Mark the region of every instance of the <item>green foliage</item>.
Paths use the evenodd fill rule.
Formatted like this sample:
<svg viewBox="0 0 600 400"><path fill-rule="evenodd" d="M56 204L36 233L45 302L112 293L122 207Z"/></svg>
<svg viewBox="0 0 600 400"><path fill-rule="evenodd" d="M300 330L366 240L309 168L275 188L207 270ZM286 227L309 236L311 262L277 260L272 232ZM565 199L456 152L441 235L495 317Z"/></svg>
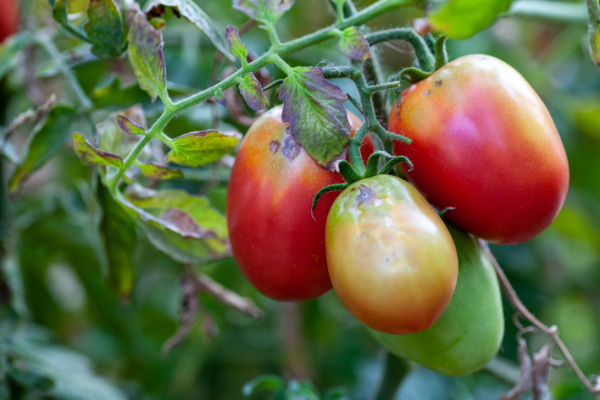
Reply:
<svg viewBox="0 0 600 400"><path fill-rule="evenodd" d="M339 45L342 52L353 60L364 61L373 57L370 52L369 45L364 36L358 29L357 27L347 27L342 33Z"/></svg>
<svg viewBox="0 0 600 400"><path fill-rule="evenodd" d="M123 161L120 156L97 149L88 142L82 134L75 132L73 135L73 147L78 156L86 163L95 165L120 167L123 165Z"/></svg>
<svg viewBox="0 0 600 400"><path fill-rule="evenodd" d="M493 24L501 13L508 11L513 0L486 0L485 2L470 0L448 0L436 8L430 17L429 17L435 29L447 35L452 38L462 39L467 38L483 30Z"/></svg>
<svg viewBox="0 0 600 400"><path fill-rule="evenodd" d="M172 150L167 156L166 161L194 167L203 166L218 160L235 148L241 139L240 135L236 133L223 133L216 130L205 130L207 131L193 132L175 138L168 143Z"/></svg>
<svg viewBox="0 0 600 400"><path fill-rule="evenodd" d="M116 57L121 55L125 50L126 46L123 23L119 9L113 0L90 0L89 4L88 13L89 21L85 26L85 30L92 44L91 51L99 57Z"/></svg>

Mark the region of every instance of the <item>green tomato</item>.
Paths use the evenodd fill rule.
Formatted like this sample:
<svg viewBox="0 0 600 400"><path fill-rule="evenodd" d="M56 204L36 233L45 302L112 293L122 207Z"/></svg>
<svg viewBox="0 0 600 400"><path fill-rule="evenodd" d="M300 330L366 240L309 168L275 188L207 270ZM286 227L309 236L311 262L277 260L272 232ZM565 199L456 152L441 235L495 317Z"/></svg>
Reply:
<svg viewBox="0 0 600 400"><path fill-rule="evenodd" d="M458 280L454 294L448 307L444 313L429 329L419 333L404 335L392 335L370 330L373 336L392 353L414 361L434 371L445 375L456 376L469 374L485 366L498 352L504 332L504 323L500 289L493 266L475 238L453 227L449 227L458 253L459 267Z"/></svg>

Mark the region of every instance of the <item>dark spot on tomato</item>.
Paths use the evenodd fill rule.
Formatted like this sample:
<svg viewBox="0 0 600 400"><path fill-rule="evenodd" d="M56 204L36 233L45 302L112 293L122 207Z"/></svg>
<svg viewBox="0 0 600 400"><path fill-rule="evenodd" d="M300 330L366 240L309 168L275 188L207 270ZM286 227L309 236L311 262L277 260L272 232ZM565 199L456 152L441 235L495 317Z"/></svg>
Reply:
<svg viewBox="0 0 600 400"><path fill-rule="evenodd" d="M437 80L439 81L435 81L434 84L434 85L439 87L440 86L442 85L442 80Z"/></svg>
<svg viewBox="0 0 600 400"><path fill-rule="evenodd" d="M281 152L287 159L291 161L299 154L300 150L300 146L289 130L289 126L283 139L283 143Z"/></svg>
<svg viewBox="0 0 600 400"><path fill-rule="evenodd" d="M371 203L374 201L375 197L375 192L367 186L362 185L357 187L359 191L359 193L355 198L355 202L359 205L367 203Z"/></svg>
<svg viewBox="0 0 600 400"><path fill-rule="evenodd" d="M424 97L425 96L430 94L432 92L429 90L423 93Z"/></svg>
<svg viewBox="0 0 600 400"><path fill-rule="evenodd" d="M276 153L280 146L280 145L279 141L274 140L269 143L269 149L272 154Z"/></svg>

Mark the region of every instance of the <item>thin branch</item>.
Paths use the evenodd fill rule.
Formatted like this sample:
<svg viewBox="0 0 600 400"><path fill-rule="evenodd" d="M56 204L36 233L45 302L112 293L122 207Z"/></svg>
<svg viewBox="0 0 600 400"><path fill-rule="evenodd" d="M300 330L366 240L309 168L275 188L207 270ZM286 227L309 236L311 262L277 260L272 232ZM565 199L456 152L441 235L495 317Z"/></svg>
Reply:
<svg viewBox="0 0 600 400"><path fill-rule="evenodd" d="M262 318L263 312L249 299L242 297L238 294L224 287L204 274L197 274L193 276L193 281L197 292L204 292L210 295L220 302L245 314L257 318Z"/></svg>
<svg viewBox="0 0 600 400"><path fill-rule="evenodd" d="M17 116L3 131L0 138L0 149L2 148L4 143L9 140L12 134L20 127L28 122L37 121L41 120L48 112L51 109L55 106L56 102L56 98L55 94L52 94L45 103L36 108L31 108Z"/></svg>
<svg viewBox="0 0 600 400"><path fill-rule="evenodd" d="M518 313L530 322L540 331L550 337L563 355L569 367L573 369L577 376L589 391L594 395L597 400L600 400L600 388L594 385L581 370L563 341L559 337L556 326L549 327L537 319L525 306L520 299L503 271L494 257L486 242L480 239L480 243L482 247L492 263L498 277L501 288L508 300Z"/></svg>

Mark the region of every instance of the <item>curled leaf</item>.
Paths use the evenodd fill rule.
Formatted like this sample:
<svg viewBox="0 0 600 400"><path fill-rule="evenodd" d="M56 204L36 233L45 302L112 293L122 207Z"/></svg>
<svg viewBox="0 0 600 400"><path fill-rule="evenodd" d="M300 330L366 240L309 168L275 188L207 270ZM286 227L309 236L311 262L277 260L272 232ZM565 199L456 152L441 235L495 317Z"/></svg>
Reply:
<svg viewBox="0 0 600 400"><path fill-rule="evenodd" d="M261 110L267 108L268 103L261 86L259 82L256 78L252 73L249 73L244 76L243 80L239 86L240 92L248 105L248 106L254 110Z"/></svg>
<svg viewBox="0 0 600 400"><path fill-rule="evenodd" d="M363 34L359 31L357 27L348 27L343 32L339 44L340 50L347 56L354 60L363 61L372 58L369 45Z"/></svg>
<svg viewBox="0 0 600 400"><path fill-rule="evenodd" d="M244 44L240 40L238 31L235 27L231 26L227 26L226 31L226 39L229 45L229 49L234 56L239 59L244 63L246 62L246 58L248 55L248 51Z"/></svg>
<svg viewBox="0 0 600 400"><path fill-rule="evenodd" d="M176 178L183 178L184 176L182 171L178 169L168 168L168 167L149 162L143 162L145 163L140 163L139 167L143 175L149 178L160 180L164 180Z"/></svg>
<svg viewBox="0 0 600 400"><path fill-rule="evenodd" d="M134 135L141 135L145 134L145 129L141 126L137 124L130 120L127 116L123 115L117 115L116 119L120 128L126 133Z"/></svg>
<svg viewBox="0 0 600 400"><path fill-rule="evenodd" d="M73 146L76 153L85 163L94 165L120 167L123 165L123 161L120 156L98 149L89 143L82 134L75 132L73 135Z"/></svg>
<svg viewBox="0 0 600 400"><path fill-rule="evenodd" d="M205 130L207 131L193 132L177 137L170 143L171 151L167 156L166 161L194 167L202 166L218 160L235 148L241 139L241 135L237 132L233 133L223 133L216 130Z"/></svg>

